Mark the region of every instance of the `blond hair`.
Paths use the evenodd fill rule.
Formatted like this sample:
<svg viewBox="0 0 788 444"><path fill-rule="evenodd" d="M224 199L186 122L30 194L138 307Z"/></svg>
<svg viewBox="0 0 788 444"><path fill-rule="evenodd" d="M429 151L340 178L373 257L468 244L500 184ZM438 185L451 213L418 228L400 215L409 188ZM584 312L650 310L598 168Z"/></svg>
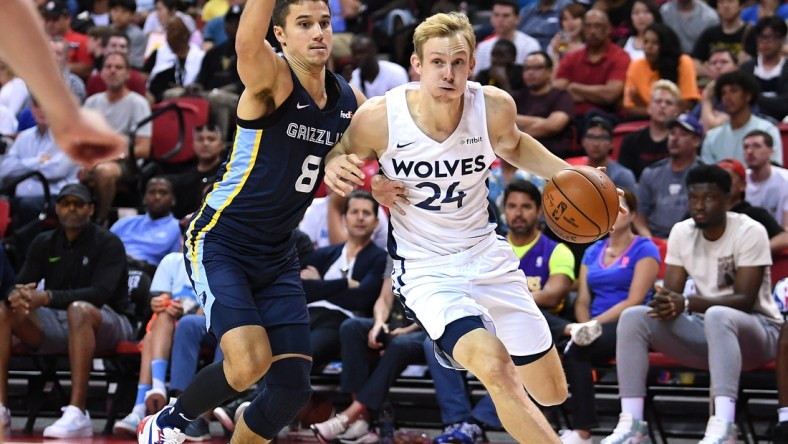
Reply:
<svg viewBox="0 0 788 444"><path fill-rule="evenodd" d="M673 81L665 79L661 79L653 83L651 96L653 97L656 91L661 90L667 91L669 93L674 96L677 101L681 100L682 96L679 88Z"/></svg>
<svg viewBox="0 0 788 444"><path fill-rule="evenodd" d="M458 12L451 12L449 13L441 13L433 15L417 26L413 38L414 49L420 60L423 56L423 48L425 44L429 39L439 37L447 37L459 34L465 39L468 44L471 55L475 52L476 44L475 35L471 24L467 16Z"/></svg>

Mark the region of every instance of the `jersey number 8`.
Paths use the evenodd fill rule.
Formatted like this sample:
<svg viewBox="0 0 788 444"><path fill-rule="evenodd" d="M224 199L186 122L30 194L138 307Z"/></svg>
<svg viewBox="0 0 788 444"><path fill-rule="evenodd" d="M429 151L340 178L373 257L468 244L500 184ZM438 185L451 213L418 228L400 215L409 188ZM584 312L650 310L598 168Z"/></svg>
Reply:
<svg viewBox="0 0 788 444"><path fill-rule="evenodd" d="M319 173L320 164L322 160L320 157L312 155L308 155L305 159L302 165L302 174L297 179L295 185L295 190L304 193L310 193L314 188L317 182L317 178Z"/></svg>

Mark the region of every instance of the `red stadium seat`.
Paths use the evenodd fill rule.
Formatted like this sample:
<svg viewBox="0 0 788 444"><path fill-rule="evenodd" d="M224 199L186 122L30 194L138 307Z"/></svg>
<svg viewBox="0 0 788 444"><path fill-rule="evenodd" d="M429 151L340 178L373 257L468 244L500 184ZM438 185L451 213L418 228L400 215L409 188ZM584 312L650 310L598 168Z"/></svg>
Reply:
<svg viewBox="0 0 788 444"><path fill-rule="evenodd" d="M661 261L660 259L660 264L658 274L658 279L663 279L666 267L665 258L667 250L667 240L660 238L652 237L651 240L655 243L658 248L660 255Z"/></svg>
<svg viewBox="0 0 788 444"><path fill-rule="evenodd" d="M771 278L771 283L773 287L779 280L783 278L788 277L788 250L775 254L773 254L773 263L770 270Z"/></svg>
<svg viewBox="0 0 788 444"><path fill-rule="evenodd" d="M783 166L788 165L788 123L780 123L777 125L780 132L782 145L783 155Z"/></svg>

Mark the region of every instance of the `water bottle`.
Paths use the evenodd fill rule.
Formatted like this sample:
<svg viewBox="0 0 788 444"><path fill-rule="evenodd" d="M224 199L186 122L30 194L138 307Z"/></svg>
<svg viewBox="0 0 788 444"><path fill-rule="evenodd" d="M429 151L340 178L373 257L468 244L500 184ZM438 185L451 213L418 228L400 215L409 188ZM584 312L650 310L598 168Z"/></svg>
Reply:
<svg viewBox="0 0 788 444"><path fill-rule="evenodd" d="M387 402L381 408L379 415L380 439L383 444L393 444L394 440L395 420L393 406Z"/></svg>

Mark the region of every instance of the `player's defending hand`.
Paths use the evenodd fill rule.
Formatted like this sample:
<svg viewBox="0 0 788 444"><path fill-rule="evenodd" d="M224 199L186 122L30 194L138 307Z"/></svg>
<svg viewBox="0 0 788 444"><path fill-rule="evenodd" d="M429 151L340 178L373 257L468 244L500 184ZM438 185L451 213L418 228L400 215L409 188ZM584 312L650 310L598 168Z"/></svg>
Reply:
<svg viewBox="0 0 788 444"><path fill-rule="evenodd" d="M336 157L329 162L326 166L324 180L326 184L340 196L347 197L353 190L353 183L360 186L364 185L364 179L365 175L360 168L365 163L356 154L343 155L345 154Z"/></svg>
<svg viewBox="0 0 788 444"><path fill-rule="evenodd" d="M128 139L118 134L109 127L102 115L94 111L82 108L77 115L68 120L63 121L50 119L51 128L55 139L59 147L73 159L87 167L91 167L100 162L124 157L128 148Z"/></svg>
<svg viewBox="0 0 788 444"><path fill-rule="evenodd" d="M407 197L408 192L404 185L404 183L398 180L390 180L382 174L377 174L371 181L371 191L374 198L382 205L396 211L402 215L406 214L403 207L411 204Z"/></svg>

